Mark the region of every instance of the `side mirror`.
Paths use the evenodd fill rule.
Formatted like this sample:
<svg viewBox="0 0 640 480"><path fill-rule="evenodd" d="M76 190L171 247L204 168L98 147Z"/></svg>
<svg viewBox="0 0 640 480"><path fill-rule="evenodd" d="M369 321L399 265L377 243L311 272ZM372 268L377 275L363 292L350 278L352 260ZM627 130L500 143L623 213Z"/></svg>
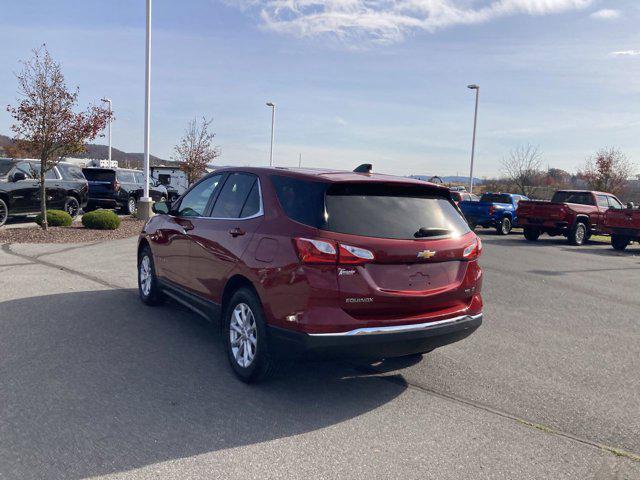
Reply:
<svg viewBox="0 0 640 480"><path fill-rule="evenodd" d="M157 202L152 205L152 211L157 214L168 214L170 211L170 202L166 201L168 202Z"/></svg>
<svg viewBox="0 0 640 480"><path fill-rule="evenodd" d="M627 205L626 205L628 209L632 209L636 207L635 206L633 202L628 202Z"/></svg>
<svg viewBox="0 0 640 480"><path fill-rule="evenodd" d="M22 180L26 180L27 178L26 174L23 172L19 171L15 173L14 173L12 178L13 182L17 182Z"/></svg>

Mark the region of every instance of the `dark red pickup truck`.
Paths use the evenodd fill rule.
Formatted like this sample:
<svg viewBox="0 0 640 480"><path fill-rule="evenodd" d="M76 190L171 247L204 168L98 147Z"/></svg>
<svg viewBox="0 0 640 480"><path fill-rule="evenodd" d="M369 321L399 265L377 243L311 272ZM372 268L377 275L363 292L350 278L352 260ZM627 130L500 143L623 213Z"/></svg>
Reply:
<svg viewBox="0 0 640 480"><path fill-rule="evenodd" d="M630 207L625 209L611 209L606 212L604 218L604 228L605 232L611 235L611 243L614 249L619 250L623 250L633 241L640 242L640 209L634 208L632 204Z"/></svg>
<svg viewBox="0 0 640 480"><path fill-rule="evenodd" d="M560 190L555 193L550 201L521 201L518 206L517 215L519 223L524 229L524 235L527 240L534 241L544 232L552 236L561 235L565 236L572 245L582 245L593 234L606 233L603 222L605 213L608 209L623 209L622 203L612 194L601 192L581 190Z"/></svg>

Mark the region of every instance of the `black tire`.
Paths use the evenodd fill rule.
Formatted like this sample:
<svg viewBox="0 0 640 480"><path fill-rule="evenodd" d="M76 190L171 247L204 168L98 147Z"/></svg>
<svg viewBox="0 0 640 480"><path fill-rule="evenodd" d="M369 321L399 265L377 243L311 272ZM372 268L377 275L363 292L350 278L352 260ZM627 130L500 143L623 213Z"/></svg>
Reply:
<svg viewBox="0 0 640 480"><path fill-rule="evenodd" d="M9 216L9 209L7 204L1 197L0 199L0 227L3 226L6 222Z"/></svg>
<svg viewBox="0 0 640 480"><path fill-rule="evenodd" d="M222 320L223 337L230 366L238 378L245 383L253 383L265 380L276 372L278 361L270 348L265 320L261 303L255 292L251 288L244 287L237 290L225 305ZM236 312L240 313L244 307L248 308L253 320L253 324L247 312L244 320L240 321L236 316ZM240 363L249 360L251 358L247 366ZM234 340L232 340L232 327L234 334ZM248 352L245 358L244 351ZM255 339L255 343L249 339Z"/></svg>
<svg viewBox="0 0 640 480"><path fill-rule="evenodd" d="M580 246L584 244L588 235L588 230L587 225L583 222L577 222L570 231L567 238L569 243L572 245Z"/></svg>
<svg viewBox="0 0 640 480"><path fill-rule="evenodd" d="M135 197L132 196L128 198L127 202L124 207L124 210L126 214L131 215L135 214L137 210L137 201Z"/></svg>
<svg viewBox="0 0 640 480"><path fill-rule="evenodd" d="M68 213L71 217L75 219L78 215L80 210L80 205L78 201L75 197L67 197L65 201L64 207L64 211Z"/></svg>
<svg viewBox="0 0 640 480"><path fill-rule="evenodd" d="M138 287L140 299L146 304L152 306L158 305L163 303L166 297L160 288L155 271L155 266L152 253L149 246L145 245L140 252L138 260ZM150 276L148 286L143 284L144 280L143 265L145 263L145 259L148 259L148 273Z"/></svg>
<svg viewBox="0 0 640 480"><path fill-rule="evenodd" d="M511 232L512 228L512 223L510 218L508 217L504 217L496 228L496 231L498 235L507 235Z"/></svg>
<svg viewBox="0 0 640 480"><path fill-rule="evenodd" d="M531 241L537 241L541 233L539 229L532 227L524 227L524 236L526 240Z"/></svg>
<svg viewBox="0 0 640 480"><path fill-rule="evenodd" d="M626 248L630 243L630 238L626 236L613 234L611 237L611 243L612 247L616 250L622 251L626 249Z"/></svg>

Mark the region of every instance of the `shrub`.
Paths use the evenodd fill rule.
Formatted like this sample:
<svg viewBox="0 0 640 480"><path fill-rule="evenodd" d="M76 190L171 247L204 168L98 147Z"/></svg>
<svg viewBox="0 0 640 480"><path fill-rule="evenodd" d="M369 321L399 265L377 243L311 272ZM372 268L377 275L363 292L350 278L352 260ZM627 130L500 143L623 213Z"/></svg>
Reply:
<svg viewBox="0 0 640 480"><path fill-rule="evenodd" d="M121 220L113 211L100 209L84 214L82 217L82 223L85 228L93 229L114 230L120 226Z"/></svg>
<svg viewBox="0 0 640 480"><path fill-rule="evenodd" d="M65 227L69 226L73 223L73 218L67 212L60 210L46 210L48 227L49 226L59 227L57 226ZM43 219L42 214L38 214L35 221L38 225L42 226L42 221Z"/></svg>

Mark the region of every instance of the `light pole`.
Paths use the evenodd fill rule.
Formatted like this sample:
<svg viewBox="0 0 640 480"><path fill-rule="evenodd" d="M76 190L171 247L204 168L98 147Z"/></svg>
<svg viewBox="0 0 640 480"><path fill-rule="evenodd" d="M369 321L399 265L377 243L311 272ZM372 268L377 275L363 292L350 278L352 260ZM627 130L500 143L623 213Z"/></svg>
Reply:
<svg viewBox="0 0 640 480"><path fill-rule="evenodd" d="M111 167L112 153L112 135L111 131L112 115L112 101L107 98L102 98L101 101L108 103L109 114L108 131L108 153L109 167Z"/></svg>
<svg viewBox="0 0 640 480"><path fill-rule="evenodd" d="M473 189L473 170L474 162L475 146L476 136L477 118L478 110L479 92L480 88L479 85L473 84L467 86L467 88L476 91L475 100L475 107L474 120L473 133L472 146L470 167L469 186L469 193L472 193Z"/></svg>
<svg viewBox="0 0 640 480"><path fill-rule="evenodd" d="M148 219L153 215L151 210L152 202L149 196L149 161L150 139L150 100L151 78L151 16L152 0L146 0L146 50L145 73L145 114L144 137L144 161L143 170L144 176L143 197L139 199L137 208L139 216L143 219Z"/></svg>
<svg viewBox="0 0 640 480"><path fill-rule="evenodd" d="M275 111L276 105L272 102L267 102L266 105L272 109L271 128L271 135L270 156L269 158L270 166L273 166L273 153L274 139L275 117Z"/></svg>

